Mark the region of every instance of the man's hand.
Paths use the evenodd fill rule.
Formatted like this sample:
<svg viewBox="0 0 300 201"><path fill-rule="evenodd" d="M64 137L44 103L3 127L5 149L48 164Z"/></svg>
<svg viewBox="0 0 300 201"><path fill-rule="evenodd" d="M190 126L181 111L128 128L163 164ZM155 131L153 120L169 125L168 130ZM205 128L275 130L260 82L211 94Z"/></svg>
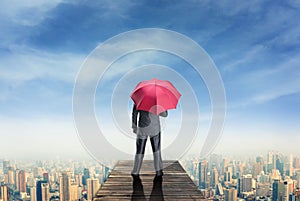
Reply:
<svg viewBox="0 0 300 201"><path fill-rule="evenodd" d="M137 133L137 128L133 128L133 133L137 134L135 133Z"/></svg>

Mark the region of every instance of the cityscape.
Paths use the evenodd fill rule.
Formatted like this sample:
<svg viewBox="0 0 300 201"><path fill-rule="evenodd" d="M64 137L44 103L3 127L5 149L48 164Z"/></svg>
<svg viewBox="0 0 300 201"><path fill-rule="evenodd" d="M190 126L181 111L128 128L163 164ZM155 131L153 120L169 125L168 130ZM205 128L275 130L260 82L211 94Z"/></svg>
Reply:
<svg viewBox="0 0 300 201"><path fill-rule="evenodd" d="M221 200L229 201L246 200L277 201L293 201L300 200L300 155L284 155L280 152L270 151L262 155L255 157L238 158L216 154L212 154L206 159L201 159L192 157L179 161L200 191L206 200L212 200L216 201ZM61 160L59 159L53 160L21 161L1 159L0 176L0 182L1 186L0 197L0 201L7 201L11 200L22 201L63 201L67 200L74 201L91 201L101 186L106 180L109 175L111 170L95 161Z"/></svg>
<svg viewBox="0 0 300 201"><path fill-rule="evenodd" d="M57 159L59 160L37 161L29 161L25 162L5 160L1 160L0 175L0 181L1 185L0 196L0 201L7 201L11 200L20 201L65 201L92 200L93 196L98 190L103 182L104 183L109 174L109 168L99 164L94 161L81 161L68 160L66 161Z"/></svg>
<svg viewBox="0 0 300 201"><path fill-rule="evenodd" d="M184 162L184 167L194 182L202 192L205 198L211 200L217 200L234 201L238 200L287 201L291 201L300 200L300 158L291 154L287 156L277 152L271 151L266 154L251 158L240 159L214 154L210 155L208 159L204 160L193 159Z"/></svg>

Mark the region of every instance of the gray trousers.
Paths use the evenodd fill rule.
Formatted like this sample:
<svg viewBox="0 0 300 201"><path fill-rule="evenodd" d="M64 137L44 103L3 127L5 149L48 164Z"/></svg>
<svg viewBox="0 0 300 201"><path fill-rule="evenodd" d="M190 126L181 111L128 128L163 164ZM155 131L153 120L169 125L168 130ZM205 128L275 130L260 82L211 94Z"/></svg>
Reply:
<svg viewBox="0 0 300 201"><path fill-rule="evenodd" d="M134 166L132 172L132 174L139 174L142 164L144 156L146 143L147 142L147 138L139 138L139 135L137 135L136 144L136 152L134 162ZM154 167L155 171L159 171L163 169L162 163L161 150L160 137L161 139L160 133L159 131L159 134L151 137L150 138L151 145L153 153Z"/></svg>

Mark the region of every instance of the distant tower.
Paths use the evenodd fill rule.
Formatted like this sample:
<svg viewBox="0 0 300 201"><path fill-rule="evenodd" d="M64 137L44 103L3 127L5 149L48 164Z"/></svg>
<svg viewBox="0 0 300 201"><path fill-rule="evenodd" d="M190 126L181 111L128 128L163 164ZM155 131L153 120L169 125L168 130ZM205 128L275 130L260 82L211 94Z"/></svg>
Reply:
<svg viewBox="0 0 300 201"><path fill-rule="evenodd" d="M36 188L36 199L37 201L41 201L43 197L42 187L42 183L43 184L48 182L41 180L39 181L37 181Z"/></svg>
<svg viewBox="0 0 300 201"><path fill-rule="evenodd" d="M70 201L78 201L79 198L80 200L79 193L79 187L77 183L73 183L72 185L71 183L70 194Z"/></svg>
<svg viewBox="0 0 300 201"><path fill-rule="evenodd" d="M49 183L43 183L41 184L42 196L42 200L40 201L49 201L50 199L50 198Z"/></svg>
<svg viewBox="0 0 300 201"><path fill-rule="evenodd" d="M221 183L218 183L216 186L216 194L218 195L222 195L220 196L224 195L223 187L222 187Z"/></svg>
<svg viewBox="0 0 300 201"><path fill-rule="evenodd" d="M206 183L207 181L208 165L208 161L206 160L202 160L204 161L199 162L198 168L199 174L198 173L199 177L199 186L197 186L201 189L205 189L207 187Z"/></svg>
<svg viewBox="0 0 300 201"><path fill-rule="evenodd" d="M90 177L90 173L88 168L84 168L84 174L82 178L82 183L83 185L87 185L87 179L91 178Z"/></svg>
<svg viewBox="0 0 300 201"><path fill-rule="evenodd" d="M240 179L239 177L238 184L238 195L239 197L243 197L243 193L252 193L253 191L253 182L252 175L250 174L246 174L248 175L243 175Z"/></svg>
<svg viewBox="0 0 300 201"><path fill-rule="evenodd" d="M297 188L300 188L300 171L298 171L296 175L297 184Z"/></svg>
<svg viewBox="0 0 300 201"><path fill-rule="evenodd" d="M278 201L278 196L279 192L278 194L279 188L279 179L278 181L277 179L273 181L272 188L273 189L272 194L272 201Z"/></svg>
<svg viewBox="0 0 300 201"><path fill-rule="evenodd" d="M212 171L211 180L211 184L214 188L219 182L219 177L218 172L216 167L213 167Z"/></svg>
<svg viewBox="0 0 300 201"><path fill-rule="evenodd" d="M88 201L92 201L95 195L99 189L99 180L97 179L93 179L89 178L91 179L87 179L87 195L88 195L87 197Z"/></svg>
<svg viewBox="0 0 300 201"><path fill-rule="evenodd" d="M36 196L36 187L31 187L30 190L30 199L31 197L30 201L37 201Z"/></svg>
<svg viewBox="0 0 300 201"><path fill-rule="evenodd" d="M290 177L294 176L293 171L294 170L293 165L293 155L291 154L290 153L289 158L288 166L287 169L288 167L287 175L291 176Z"/></svg>
<svg viewBox="0 0 300 201"><path fill-rule="evenodd" d="M246 174L248 175L243 175L242 180L243 178L243 183L242 192L250 192L254 189L252 189L253 184L252 186L253 182L252 184L253 181L252 176L251 174Z"/></svg>
<svg viewBox="0 0 300 201"><path fill-rule="evenodd" d="M65 201L70 200L70 192L71 184L70 179L69 172L63 172L61 175L59 182L60 186L60 201Z"/></svg>
<svg viewBox="0 0 300 201"><path fill-rule="evenodd" d="M15 185L15 175L14 171L12 167L9 167L8 172L8 184L13 185Z"/></svg>
<svg viewBox="0 0 300 201"><path fill-rule="evenodd" d="M232 189L225 189L225 201L237 201L237 190L234 188L230 188Z"/></svg>
<svg viewBox="0 0 300 201"><path fill-rule="evenodd" d="M22 194L23 191L25 194L26 190L26 174L24 170L20 170L17 176L15 177L18 177L18 182L19 190Z"/></svg>
<svg viewBox="0 0 300 201"><path fill-rule="evenodd" d="M16 169L14 174L15 176L14 177L15 181L14 181L16 189L16 191L20 191L20 187L19 184L20 186L19 179L19 174L20 170L18 169Z"/></svg>
<svg viewBox="0 0 300 201"><path fill-rule="evenodd" d="M10 161L8 160L4 160L3 163L3 172L4 174L8 174L8 168L10 165Z"/></svg>
<svg viewBox="0 0 300 201"><path fill-rule="evenodd" d="M231 165L229 165L225 167L224 178L224 182L231 182L232 181L233 169Z"/></svg>
<svg viewBox="0 0 300 201"><path fill-rule="evenodd" d="M4 186L0 186L0 200L5 201L9 201L8 190L8 189L7 185L2 185Z"/></svg>
<svg viewBox="0 0 300 201"><path fill-rule="evenodd" d="M49 182L49 175L46 171L44 174L43 172L43 180L47 182Z"/></svg>
<svg viewBox="0 0 300 201"><path fill-rule="evenodd" d="M82 186L82 176L84 175L80 174L76 174L75 177L75 182L79 185L77 186Z"/></svg>
<svg viewBox="0 0 300 201"><path fill-rule="evenodd" d="M292 192L293 194L294 186L293 180L289 179L285 180L283 183L284 187L283 192L283 199L287 201L289 200L289 196Z"/></svg>

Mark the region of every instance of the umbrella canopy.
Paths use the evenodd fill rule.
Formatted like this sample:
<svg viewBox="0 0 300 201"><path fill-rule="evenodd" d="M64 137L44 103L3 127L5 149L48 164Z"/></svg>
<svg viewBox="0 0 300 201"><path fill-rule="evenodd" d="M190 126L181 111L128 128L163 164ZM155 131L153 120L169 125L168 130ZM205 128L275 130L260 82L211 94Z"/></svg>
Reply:
<svg viewBox="0 0 300 201"><path fill-rule="evenodd" d="M181 96L181 95L178 91L173 85L172 83L166 80L161 80L154 78L154 79L143 81L138 84L133 91L131 95L131 97L135 104L138 110L142 110L150 112L157 115L169 109L175 109L177 105L178 101Z"/></svg>

